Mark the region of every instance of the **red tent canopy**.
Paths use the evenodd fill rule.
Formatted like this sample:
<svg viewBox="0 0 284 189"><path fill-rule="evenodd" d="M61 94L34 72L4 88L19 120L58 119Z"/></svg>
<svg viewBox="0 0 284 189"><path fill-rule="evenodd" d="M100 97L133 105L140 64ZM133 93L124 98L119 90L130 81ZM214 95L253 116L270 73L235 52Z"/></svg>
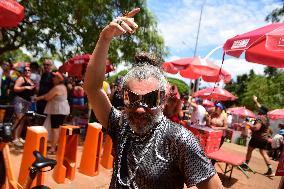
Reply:
<svg viewBox="0 0 284 189"><path fill-rule="evenodd" d="M268 25L246 33L239 35L227 40L223 47L225 53L234 57L238 57L244 52L245 54L245 58L247 61L265 65L277 68L284 68L284 23L274 23Z"/></svg>
<svg viewBox="0 0 284 189"><path fill-rule="evenodd" d="M17 27L19 23L23 20L24 16L24 7L18 3L14 0L1 0L0 3L0 27Z"/></svg>

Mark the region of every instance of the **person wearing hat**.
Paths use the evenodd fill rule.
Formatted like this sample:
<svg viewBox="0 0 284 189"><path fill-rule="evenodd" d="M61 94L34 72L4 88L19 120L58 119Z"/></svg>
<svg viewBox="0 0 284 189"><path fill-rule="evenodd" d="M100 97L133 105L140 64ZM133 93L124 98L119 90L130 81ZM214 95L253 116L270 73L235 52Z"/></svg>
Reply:
<svg viewBox="0 0 284 189"><path fill-rule="evenodd" d="M205 119L206 111L206 110L202 105L203 102L201 98L196 97L193 101L191 97L189 97L188 101L190 105L193 109L193 112L191 114L191 122L192 124L205 125L206 123Z"/></svg>
<svg viewBox="0 0 284 189"><path fill-rule="evenodd" d="M250 128L252 131L251 139L249 142L246 157L246 164L243 164L241 167L245 169L249 169L248 164L251 158L252 153L254 149L258 148L260 153L262 156L268 168L267 172L263 174L269 176L273 176L273 172L272 167L269 156L268 155L269 141L270 136L268 126L269 128L268 119L265 115L258 115L257 119L247 124L250 124Z"/></svg>
<svg viewBox="0 0 284 189"><path fill-rule="evenodd" d="M227 116L222 112L225 110L225 106L222 103L218 102L219 103L215 103L215 109L212 113L207 116L207 120L206 121L207 125L213 129L218 130L223 130L223 135L221 140L220 147L221 147L224 142L225 136L226 133L224 132L227 128Z"/></svg>
<svg viewBox="0 0 284 189"><path fill-rule="evenodd" d="M59 127L63 124L66 117L66 116L70 114L70 107L67 98L67 88L64 83L64 79L63 75L59 72L56 72L52 73L53 77L52 76L53 85L54 85L52 89L47 93L45 95L39 96L34 99L37 101L42 100L46 100L47 102L44 112L44 113L48 115L47 119L50 119L51 127L51 136L50 140L51 144L51 147L48 152L51 154L55 154L56 150L56 146L58 142L59 138Z"/></svg>

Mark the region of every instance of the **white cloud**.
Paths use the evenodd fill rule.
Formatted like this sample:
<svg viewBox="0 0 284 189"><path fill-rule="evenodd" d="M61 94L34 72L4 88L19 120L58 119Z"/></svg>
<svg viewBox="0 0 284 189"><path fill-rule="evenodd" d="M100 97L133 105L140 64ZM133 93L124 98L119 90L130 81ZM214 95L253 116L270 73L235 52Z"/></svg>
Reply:
<svg viewBox="0 0 284 189"><path fill-rule="evenodd" d="M232 75L232 78L234 78L238 75L243 75L241 74L249 73L250 70L252 70L256 73L254 74L263 74L263 71L265 67L264 65L248 62L244 59L240 59L230 58L225 60L222 67ZM222 60L215 60L214 63L218 64L220 67L221 65Z"/></svg>
<svg viewBox="0 0 284 189"><path fill-rule="evenodd" d="M231 0L216 1L208 0L204 8L203 13L199 37L199 43L198 45L199 49L205 49L211 46L217 46L224 43L229 37L233 37L237 34L243 33L261 26L265 25L265 18L274 8L279 7L279 3L273 0L261 0L255 1L237 0L239 1ZM189 1L185 0L182 2L170 1L162 2L158 9L155 5L152 10L159 20L158 27L164 37L166 45L167 46L178 51L189 47L193 48L195 41L197 30L199 17L202 1ZM151 4L159 5L157 0L150 0L148 3L151 9Z"/></svg>

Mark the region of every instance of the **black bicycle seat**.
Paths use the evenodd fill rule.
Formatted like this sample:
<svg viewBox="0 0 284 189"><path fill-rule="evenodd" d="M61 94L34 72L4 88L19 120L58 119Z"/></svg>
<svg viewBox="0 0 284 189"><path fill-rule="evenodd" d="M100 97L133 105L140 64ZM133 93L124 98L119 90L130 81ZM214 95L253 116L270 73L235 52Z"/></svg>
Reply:
<svg viewBox="0 0 284 189"><path fill-rule="evenodd" d="M52 170L56 164L57 163L56 160L51 159L43 157L39 151L34 151L33 153L36 159L33 163L32 166L38 169L39 170L46 167L50 167L51 169L49 170Z"/></svg>

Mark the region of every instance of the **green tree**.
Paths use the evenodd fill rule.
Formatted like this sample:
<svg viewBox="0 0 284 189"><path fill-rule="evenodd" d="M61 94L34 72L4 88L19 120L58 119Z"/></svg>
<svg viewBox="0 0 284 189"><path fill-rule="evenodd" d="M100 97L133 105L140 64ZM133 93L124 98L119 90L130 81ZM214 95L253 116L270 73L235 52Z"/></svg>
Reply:
<svg viewBox="0 0 284 189"><path fill-rule="evenodd" d="M175 85L176 85L180 94L188 94L189 90L189 86L183 81L179 79L173 78L168 77L167 80L168 80L170 84Z"/></svg>
<svg viewBox="0 0 284 189"><path fill-rule="evenodd" d="M267 66L264 70L264 74L268 77L270 78L275 77L278 73L278 69L276 68L271 67Z"/></svg>
<svg viewBox="0 0 284 189"><path fill-rule="evenodd" d="M267 14L266 21L277 22L283 22L284 20L283 21L284 15L284 0L277 0L281 2L282 2L282 6L273 10L268 16Z"/></svg>
<svg viewBox="0 0 284 189"><path fill-rule="evenodd" d="M152 13L148 10L146 1L142 0L135 0L133 1L127 0L63 0L59 1L55 0L19 0L18 2L25 7L25 19L20 23L19 27L12 29L7 29L1 28L0 49L0 56L4 53L24 47L33 53L33 56L41 56L48 53L51 56L57 55L62 62L78 53L91 53L94 48L100 32L113 18L122 14L126 10L130 10L136 7L141 7L141 12L134 17L140 27L134 35L127 35L115 39L110 48L110 58L112 62L116 64L122 61L129 62L137 51L143 50L153 52L162 57L166 52L163 39L158 33L156 19Z"/></svg>
<svg viewBox="0 0 284 189"><path fill-rule="evenodd" d="M31 61L31 57L28 55L22 52L22 50L18 49L19 50L10 51L6 53L1 56L0 57L0 63L3 62L8 61L13 63L21 61L24 62L29 62Z"/></svg>
<svg viewBox="0 0 284 189"><path fill-rule="evenodd" d="M252 96L255 95L259 98L260 103L265 105L270 109L283 108L284 102L284 72L278 69L276 73L273 72L273 76L269 75L264 76L262 75L249 75L249 77L245 76L238 76L238 78L248 78L245 80L238 79L235 83L234 81L226 85L225 88L231 92L239 97L237 101L230 102L226 102L226 106L229 107L233 105L238 106L245 106L250 109L256 111L257 109L252 99Z"/></svg>

